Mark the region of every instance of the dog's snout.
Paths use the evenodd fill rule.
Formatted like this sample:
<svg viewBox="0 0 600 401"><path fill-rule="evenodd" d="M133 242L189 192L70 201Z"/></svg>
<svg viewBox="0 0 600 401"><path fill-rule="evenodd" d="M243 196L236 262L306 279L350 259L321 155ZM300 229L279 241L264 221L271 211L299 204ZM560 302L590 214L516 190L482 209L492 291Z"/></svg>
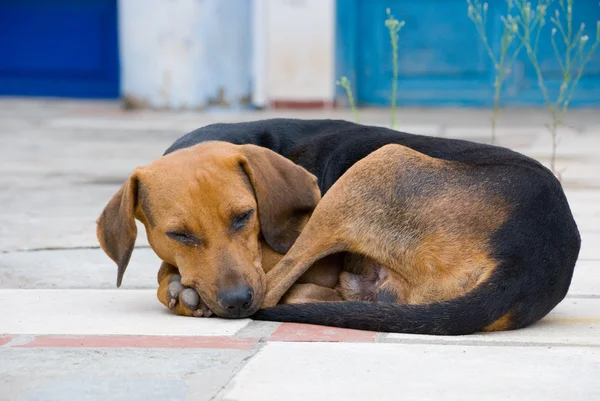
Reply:
<svg viewBox="0 0 600 401"><path fill-rule="evenodd" d="M254 295L254 291L252 287L248 285L242 285L229 290L225 290L218 294L217 299L220 305L227 310L227 314L233 317L238 317L242 311L242 313L249 310L252 306Z"/></svg>

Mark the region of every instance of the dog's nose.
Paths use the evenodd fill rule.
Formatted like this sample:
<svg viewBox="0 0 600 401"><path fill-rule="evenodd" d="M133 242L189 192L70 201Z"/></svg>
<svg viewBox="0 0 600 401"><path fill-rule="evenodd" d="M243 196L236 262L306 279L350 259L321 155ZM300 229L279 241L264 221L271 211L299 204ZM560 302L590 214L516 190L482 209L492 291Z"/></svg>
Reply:
<svg viewBox="0 0 600 401"><path fill-rule="evenodd" d="M251 308L254 294L253 288L248 285L242 285L233 289L224 291L216 297L220 305L224 308L233 316L238 316L241 311L246 311Z"/></svg>

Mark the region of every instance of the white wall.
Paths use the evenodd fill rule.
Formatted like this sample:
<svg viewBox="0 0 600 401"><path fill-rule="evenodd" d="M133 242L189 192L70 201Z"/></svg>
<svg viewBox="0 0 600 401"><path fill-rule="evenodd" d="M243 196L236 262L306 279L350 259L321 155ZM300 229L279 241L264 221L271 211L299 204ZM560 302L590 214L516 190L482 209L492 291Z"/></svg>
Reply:
<svg viewBox="0 0 600 401"><path fill-rule="evenodd" d="M123 96L131 96L154 107L183 108L201 108L217 101L221 91L230 106L236 106L250 95L251 30L250 25L251 0L119 0L119 28L121 64L121 92Z"/></svg>
<svg viewBox="0 0 600 401"><path fill-rule="evenodd" d="M254 19L254 38L264 37L263 42L255 45L254 57L263 58L264 68L255 77L254 94L259 89L258 99L268 98L269 102L278 101L311 102L315 101L332 102L334 98L335 80L335 0L254 0L252 7L260 9L260 17L265 26L257 25L256 12ZM254 66L260 65L255 59Z"/></svg>
<svg viewBox="0 0 600 401"><path fill-rule="evenodd" d="M328 104L334 100L335 36L335 0L119 0L119 29L121 64L121 91L123 96L129 96L152 107L165 108L203 108L223 99L231 107L235 107L252 96L254 104L265 107L275 101L310 102L321 101ZM221 91L225 99L218 98Z"/></svg>

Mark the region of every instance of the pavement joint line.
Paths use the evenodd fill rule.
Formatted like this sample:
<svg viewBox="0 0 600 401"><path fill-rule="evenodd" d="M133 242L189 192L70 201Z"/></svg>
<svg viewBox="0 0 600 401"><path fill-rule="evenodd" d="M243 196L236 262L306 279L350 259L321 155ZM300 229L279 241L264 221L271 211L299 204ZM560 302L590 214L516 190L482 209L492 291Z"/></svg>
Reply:
<svg viewBox="0 0 600 401"><path fill-rule="evenodd" d="M498 347L519 347L544 348L542 347L551 348L574 348L572 347L600 348L599 344L573 343L538 342L524 341L513 341L509 340L501 341L470 340L466 338L460 341L454 340L445 340L442 338L438 339L401 338L387 337L378 344L394 343L410 345L437 345L460 346L477 347L481 346ZM468 336L459 336L461 337L469 337Z"/></svg>
<svg viewBox="0 0 600 401"><path fill-rule="evenodd" d="M254 356L261 350L264 345L259 343L254 349L252 353L244 358L237 364L229 378L219 388L213 395L209 400L210 401L217 399L221 393L225 391L231 382L237 375Z"/></svg>
<svg viewBox="0 0 600 401"><path fill-rule="evenodd" d="M98 245L88 246L64 247L49 247L31 248L8 250L0 250L0 254L19 253L28 253L50 251L65 251L88 250L97 250L102 248ZM147 245L139 245L134 248L137 249L151 249L151 247Z"/></svg>
<svg viewBox="0 0 600 401"><path fill-rule="evenodd" d="M596 299L600 298L600 294L567 294L565 298L576 299Z"/></svg>

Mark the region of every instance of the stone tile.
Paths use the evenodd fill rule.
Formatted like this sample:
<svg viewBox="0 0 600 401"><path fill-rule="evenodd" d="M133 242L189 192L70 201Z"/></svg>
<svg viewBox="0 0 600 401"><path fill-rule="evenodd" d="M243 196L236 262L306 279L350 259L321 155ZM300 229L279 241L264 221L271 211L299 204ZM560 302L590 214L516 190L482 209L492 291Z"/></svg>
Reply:
<svg viewBox="0 0 600 401"><path fill-rule="evenodd" d="M512 148L529 148L534 144L540 134L538 128L521 126L523 127L498 127L496 130L497 145ZM444 137L469 140L486 143L490 143L491 137L491 126L464 127L456 126L449 126L444 131Z"/></svg>
<svg viewBox="0 0 600 401"><path fill-rule="evenodd" d="M217 398L223 400L267 401L274 400L300 401L309 400L347 401L356 400L432 400L455 399L479 401L505 399L540 401L572 399L591 400L599 398L598 374L600 370L600 349L580 347L481 347L403 344L297 343L269 343L252 358Z"/></svg>
<svg viewBox="0 0 600 401"><path fill-rule="evenodd" d="M183 336L220 336L233 335L248 324L249 319L228 320L215 318L196 318L176 316L169 312L156 298L156 290L13 290L5 289L0 291L0 310L4 311L0 325L0 333L7 334L120 335L160 335Z"/></svg>
<svg viewBox="0 0 600 401"><path fill-rule="evenodd" d="M582 242L579 256L579 260L600 260L600 232L582 232L581 235Z"/></svg>
<svg viewBox="0 0 600 401"><path fill-rule="evenodd" d="M569 295L580 296L591 296L600 297L600 260L579 260L576 265L573 277L569 291Z"/></svg>
<svg viewBox="0 0 600 401"><path fill-rule="evenodd" d="M181 401L185 400L204 401L211 400L255 351L187 349L32 349L0 349L0 385L2 389L1 400L54 401L125 401L134 400L157 401Z"/></svg>
<svg viewBox="0 0 600 401"><path fill-rule="evenodd" d="M91 117L61 117L48 120L47 127L53 129L76 129L109 130L149 131L178 130L178 121L176 120L154 119L150 120L140 119L135 120L119 118L114 119L102 117L97 118ZM182 135L186 133L184 130L179 133Z"/></svg>
<svg viewBox="0 0 600 401"><path fill-rule="evenodd" d="M374 332L365 331L313 325L292 323L282 323L273 333L269 338L269 341L300 342L374 342L378 333Z"/></svg>
<svg viewBox="0 0 600 401"><path fill-rule="evenodd" d="M9 188L0 193L0 251L7 251L58 248L87 247L99 245L96 235L96 221L105 206L117 190L119 186L99 185L93 185L69 186L64 184L50 187L26 188ZM138 232L137 245L148 245L143 225L138 224ZM37 179L44 182L43 176Z"/></svg>
<svg viewBox="0 0 600 401"><path fill-rule="evenodd" d="M466 336L439 336L404 334L390 334L385 337L385 341L395 341L411 343L434 343L476 345L482 344L515 345L533 345L600 346L600 298L569 298L564 300L546 317L532 326L518 330L488 333L479 333Z"/></svg>
<svg viewBox="0 0 600 401"><path fill-rule="evenodd" d="M100 249L69 249L67 250L52 250L29 252L15 252L0 254L0 288L43 289L115 289L117 269L115 263ZM143 288L150 289L157 288L157 274L161 261L150 248L138 248L134 250L123 281L121 289Z"/></svg>

